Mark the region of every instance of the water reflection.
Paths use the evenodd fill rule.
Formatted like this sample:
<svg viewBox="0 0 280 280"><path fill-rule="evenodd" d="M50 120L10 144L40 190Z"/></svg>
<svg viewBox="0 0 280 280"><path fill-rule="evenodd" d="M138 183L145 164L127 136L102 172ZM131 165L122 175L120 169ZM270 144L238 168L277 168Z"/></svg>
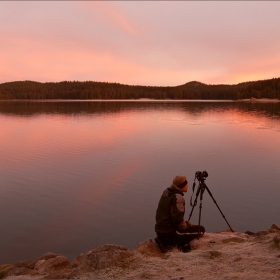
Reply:
<svg viewBox="0 0 280 280"><path fill-rule="evenodd" d="M13 262L26 259L33 259L46 252L51 251L65 255L71 259L88 250L95 244L114 243L126 246L132 249L140 242L154 237L154 217L157 204L162 191L169 185L173 177L178 174L186 174L190 183L197 170L207 170L209 174L206 182L230 224L235 229L242 231L250 230L255 231L267 228L273 223L279 223L279 206L280 192L277 183L280 179L279 174L280 148L279 103L208 102L31 102L0 102L0 180L0 217L2 229L0 233L0 263ZM204 195L202 222L208 231L218 231L227 227L224 221L210 197ZM192 222L196 223L198 209L195 209ZM191 191L186 194L186 201L190 199ZM188 218L190 208L187 204L186 214Z"/></svg>
<svg viewBox="0 0 280 280"><path fill-rule="evenodd" d="M146 110L182 110L195 115L204 113L208 111L217 111L238 110L242 112L257 113L259 115L263 115L274 118L280 116L280 102L215 102L211 101L207 102L199 102L161 101L88 101L27 101L0 101L0 114L24 116L30 116L44 114L61 114L70 115L74 114L83 115L99 114L118 113L125 111Z"/></svg>

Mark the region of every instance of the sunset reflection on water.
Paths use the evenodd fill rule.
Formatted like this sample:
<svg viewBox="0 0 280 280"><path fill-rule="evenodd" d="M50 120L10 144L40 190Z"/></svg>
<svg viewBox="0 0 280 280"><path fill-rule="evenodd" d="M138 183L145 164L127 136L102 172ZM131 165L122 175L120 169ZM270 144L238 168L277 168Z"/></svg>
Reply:
<svg viewBox="0 0 280 280"><path fill-rule="evenodd" d="M185 174L191 183L196 170L207 170L209 174L206 182L231 225L235 229L241 231L255 231L268 228L272 223L280 223L278 215L280 194L278 186L280 152L279 148L280 132L280 121L279 103L271 104L257 104L234 102L192 102L38 102L28 103L0 102L0 142L1 148L0 167L0 192L2 200L0 207L0 217L3 228L0 234L2 242L0 246L1 255L0 263L4 263L35 258L46 252L51 251L65 255L71 259L88 250L92 244L114 243L133 248L140 242L154 237L154 216L159 197L164 189L169 186L173 177L178 174ZM227 227L219 212L209 197L205 197L203 208L202 223L208 231L219 231ZM198 209L196 209L192 222L196 223ZM186 195L186 201L190 199L191 189ZM191 207L187 204L186 217Z"/></svg>

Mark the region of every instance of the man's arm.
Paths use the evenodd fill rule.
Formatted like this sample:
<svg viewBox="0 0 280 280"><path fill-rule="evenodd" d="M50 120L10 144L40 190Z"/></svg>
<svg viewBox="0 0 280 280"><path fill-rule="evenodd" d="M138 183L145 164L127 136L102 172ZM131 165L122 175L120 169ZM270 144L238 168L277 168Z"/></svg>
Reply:
<svg viewBox="0 0 280 280"><path fill-rule="evenodd" d="M171 212L173 223L177 226L178 230L182 231L186 230L188 226L184 220L185 206L185 201L182 195L178 194L176 194L172 200L171 207Z"/></svg>

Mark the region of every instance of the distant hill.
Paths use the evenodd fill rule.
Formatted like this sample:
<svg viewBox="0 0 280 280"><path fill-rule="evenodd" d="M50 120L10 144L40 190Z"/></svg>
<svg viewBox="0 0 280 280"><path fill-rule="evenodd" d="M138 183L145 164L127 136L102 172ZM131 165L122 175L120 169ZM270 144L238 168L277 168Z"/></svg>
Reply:
<svg viewBox="0 0 280 280"><path fill-rule="evenodd" d="M233 100L251 98L263 98L280 99L280 78L272 78L274 79L263 80L241 83L234 85L209 85L196 81L192 81L182 85L171 87L126 85L117 83L111 83L87 81L86 82L70 81L42 83L31 81L19 81L4 83L0 84L0 100L17 99L137 99L141 98L162 99L192 99L227 100Z"/></svg>

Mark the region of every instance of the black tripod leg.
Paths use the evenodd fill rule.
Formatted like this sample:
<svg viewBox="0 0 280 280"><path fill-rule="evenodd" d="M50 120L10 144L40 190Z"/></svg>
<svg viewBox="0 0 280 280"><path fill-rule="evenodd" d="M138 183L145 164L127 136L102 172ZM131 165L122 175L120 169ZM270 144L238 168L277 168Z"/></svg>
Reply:
<svg viewBox="0 0 280 280"><path fill-rule="evenodd" d="M201 184L200 201L199 212L199 216L198 231L198 238L196 239L199 239L200 235L200 229L201 217L202 207L203 195L205 188L205 184L203 184L205 183Z"/></svg>
<svg viewBox="0 0 280 280"><path fill-rule="evenodd" d="M225 220L227 224L231 230L233 233L234 231L229 224L226 218L218 205L211 192L207 186L205 184L205 187L212 199L216 205L222 216Z"/></svg>

